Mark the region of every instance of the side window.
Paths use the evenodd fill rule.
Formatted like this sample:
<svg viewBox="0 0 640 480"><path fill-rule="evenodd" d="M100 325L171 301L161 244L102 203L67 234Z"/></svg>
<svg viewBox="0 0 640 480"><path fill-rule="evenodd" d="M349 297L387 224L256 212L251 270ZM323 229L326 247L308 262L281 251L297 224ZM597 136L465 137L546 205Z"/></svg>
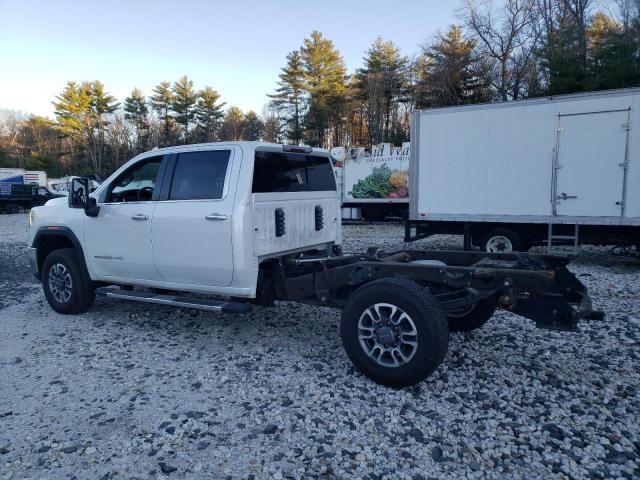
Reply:
<svg viewBox="0 0 640 480"><path fill-rule="evenodd" d="M252 189L252 193L287 192L318 191L336 191L335 177L331 163L327 157L294 153L286 153L266 151L257 151L255 154L254 171Z"/></svg>
<svg viewBox="0 0 640 480"><path fill-rule="evenodd" d="M177 158L169 196L169 200L219 199L223 197L224 186L230 155L230 150L216 150L214 151L203 151L180 153Z"/></svg>
<svg viewBox="0 0 640 480"><path fill-rule="evenodd" d="M106 201L112 203L139 201L148 201L152 200L159 169L163 157L152 157L136 164L124 172L112 183L111 189Z"/></svg>

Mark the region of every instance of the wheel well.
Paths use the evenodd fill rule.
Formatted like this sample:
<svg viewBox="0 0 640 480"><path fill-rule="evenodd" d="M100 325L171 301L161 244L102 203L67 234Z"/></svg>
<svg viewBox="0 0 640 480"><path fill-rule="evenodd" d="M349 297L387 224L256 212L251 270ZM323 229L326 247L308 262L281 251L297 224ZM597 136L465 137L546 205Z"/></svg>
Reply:
<svg viewBox="0 0 640 480"><path fill-rule="evenodd" d="M44 235L39 237L36 245L37 251L37 257L38 271L41 271L45 259L54 250L65 248L75 248L73 242L67 237L63 235Z"/></svg>

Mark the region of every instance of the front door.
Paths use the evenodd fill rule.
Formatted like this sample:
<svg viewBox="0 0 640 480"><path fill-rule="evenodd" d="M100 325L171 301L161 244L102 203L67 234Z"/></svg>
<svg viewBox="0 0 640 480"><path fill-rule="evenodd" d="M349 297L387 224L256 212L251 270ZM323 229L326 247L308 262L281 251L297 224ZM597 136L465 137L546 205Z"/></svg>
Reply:
<svg viewBox="0 0 640 480"><path fill-rule="evenodd" d="M629 115L629 110L567 115L559 115L557 163L555 193L555 214L563 216L622 216L622 208Z"/></svg>
<svg viewBox="0 0 640 480"><path fill-rule="evenodd" d="M233 280L232 215L235 193L235 185L239 171L240 155L238 149L227 147L215 149L208 147L202 149L178 154L172 157L167 169L170 184L155 208L152 225L154 258L157 268L164 282L208 286L229 286Z"/></svg>
<svg viewBox="0 0 640 480"><path fill-rule="evenodd" d="M155 266L152 250L151 222L158 192L157 183L162 157L153 157L139 161L129 168L108 185L106 191L101 194L98 203L100 207L99 215L95 218L86 216L84 220L84 234L86 254L90 259L90 264L98 278L108 280L114 278L137 280L159 280L160 276Z"/></svg>

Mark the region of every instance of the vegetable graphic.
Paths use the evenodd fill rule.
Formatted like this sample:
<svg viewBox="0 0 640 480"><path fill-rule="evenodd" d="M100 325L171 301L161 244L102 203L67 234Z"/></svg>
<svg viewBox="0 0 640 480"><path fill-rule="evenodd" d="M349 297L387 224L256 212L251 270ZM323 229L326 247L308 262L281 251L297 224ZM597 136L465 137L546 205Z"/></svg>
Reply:
<svg viewBox="0 0 640 480"><path fill-rule="evenodd" d="M352 189L351 195L355 198L387 198L393 192L394 188L389 181L391 176L392 172L386 164L384 164L379 167L374 167L371 174L355 183Z"/></svg>
<svg viewBox="0 0 640 480"><path fill-rule="evenodd" d="M391 170L385 163L379 167L374 167L371 174L355 183L350 194L355 198L392 198L396 199L408 197L408 172L401 170Z"/></svg>

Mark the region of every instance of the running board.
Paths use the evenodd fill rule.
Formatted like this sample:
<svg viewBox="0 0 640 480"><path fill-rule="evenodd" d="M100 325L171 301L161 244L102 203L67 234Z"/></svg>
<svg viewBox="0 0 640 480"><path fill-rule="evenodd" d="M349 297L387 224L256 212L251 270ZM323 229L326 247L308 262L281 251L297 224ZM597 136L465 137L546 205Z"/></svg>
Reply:
<svg viewBox="0 0 640 480"><path fill-rule="evenodd" d="M149 292L123 290L116 287L100 287L95 290L97 295L104 297L165 305L226 313L248 313L251 309L250 304L235 302L224 302L206 299L183 296L166 295Z"/></svg>

